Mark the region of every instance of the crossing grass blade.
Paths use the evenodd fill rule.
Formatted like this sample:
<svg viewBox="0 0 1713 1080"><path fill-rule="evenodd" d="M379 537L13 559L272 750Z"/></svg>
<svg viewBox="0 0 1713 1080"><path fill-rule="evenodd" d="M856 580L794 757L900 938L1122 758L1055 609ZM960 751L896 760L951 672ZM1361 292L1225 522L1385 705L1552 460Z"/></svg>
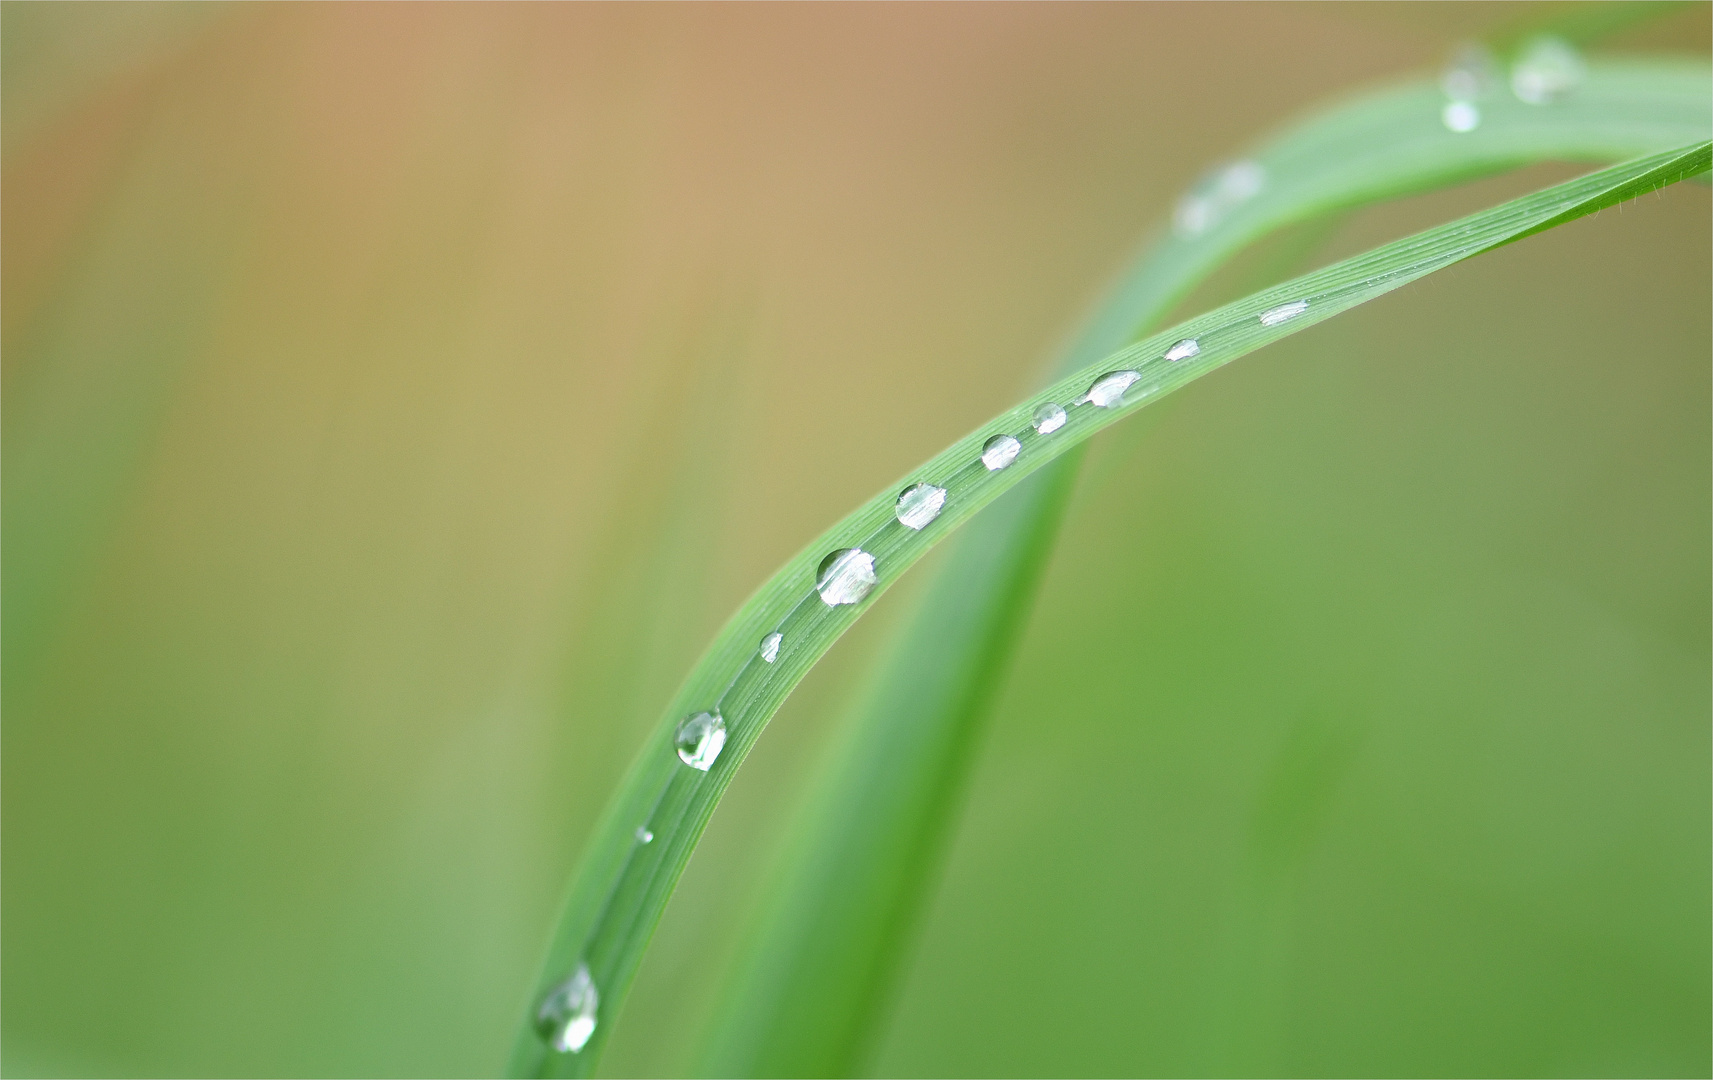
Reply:
<svg viewBox="0 0 1713 1080"><path fill-rule="evenodd" d="M585 1075L591 1071L674 885L726 786L770 717L795 685L875 597L953 529L1029 475L1109 426L1224 364L1447 266L1709 169L1710 143L1702 141L1588 175L1399 241L1226 305L1071 373L983 425L866 503L789 561L731 618L691 673L611 802L578 873L538 988L537 1000L558 986L594 989L582 995L586 1022L575 1052L550 1051L533 1007L525 1017L510 1068L521 1075ZM814 587L818 569L829 552L857 547L873 556L875 585L861 602L828 606ZM716 710L724 717L724 749L704 768L690 767L677 751L675 733L684 717ZM946 489L945 511L919 531L901 526L893 510L898 491L920 481ZM1106 408L1086 400L1085 391L1110 371L1135 371L1136 379ZM1019 444L1015 462L995 472L982 464L983 445L998 435L1011 435ZM1029 422L1038 408L1052 401L1067 407L1069 420L1050 434L1038 435ZM1200 342L1199 354L1173 363L1161 354L1184 337ZM757 644L773 631L785 635L774 661L763 661Z"/></svg>
<svg viewBox="0 0 1713 1080"><path fill-rule="evenodd" d="M880 1026L894 974L939 861L938 856L987 707L998 690L1077 474L1081 451L1075 449L1031 477L961 532L810 797L707 1048L701 1071L709 1075L849 1075L858 1070L871 1035ZM1503 92L1481 99L1482 123L1474 132L1452 133L1440 119L1444 93L1429 81L1388 89L1327 110L1279 133L1248 157L1266 176L1261 191L1200 232L1169 231L1126 274L1058 363L1062 371L1080 367L1131 342L1238 251L1279 229L1391 198L1546 160L1613 161L1690 142L1713 130L1708 67L1692 63L1596 62L1578 93L1548 108L1530 106Z"/></svg>

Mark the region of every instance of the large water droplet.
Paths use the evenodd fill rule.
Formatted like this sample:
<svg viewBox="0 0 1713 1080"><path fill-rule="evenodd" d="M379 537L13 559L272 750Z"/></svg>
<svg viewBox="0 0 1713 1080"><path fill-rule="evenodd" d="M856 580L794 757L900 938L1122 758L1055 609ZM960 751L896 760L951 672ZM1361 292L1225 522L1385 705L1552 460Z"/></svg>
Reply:
<svg viewBox="0 0 1713 1080"><path fill-rule="evenodd" d="M1067 412L1055 402L1045 402L1034 411L1032 425L1039 435L1049 434L1063 427L1067 420Z"/></svg>
<svg viewBox="0 0 1713 1080"><path fill-rule="evenodd" d="M688 765L699 770L706 772L718 757L726 741L727 733L723 718L717 710L694 714L680 723L675 734L675 744L679 757Z"/></svg>
<svg viewBox="0 0 1713 1080"><path fill-rule="evenodd" d="M1442 122L1447 129L1455 133L1465 133L1475 130L1481 122L1480 109L1472 102L1457 100L1449 101L1443 108L1441 115Z"/></svg>
<svg viewBox="0 0 1713 1080"><path fill-rule="evenodd" d="M776 660L782 641L782 634L778 632L772 632L762 639L759 648L760 655L764 661L770 664Z"/></svg>
<svg viewBox="0 0 1713 1080"><path fill-rule="evenodd" d="M1085 395L1086 400L1098 406L1106 408L1117 408L1122 402L1124 393L1130 386L1141 378L1140 373L1132 370L1127 370L1109 373L1103 376L1092 385Z"/></svg>
<svg viewBox="0 0 1713 1080"><path fill-rule="evenodd" d="M998 471L1007 467L1015 461L1021 450L1021 443L1011 435L1001 434L990 438L984 445L980 460L989 471Z"/></svg>
<svg viewBox="0 0 1713 1080"><path fill-rule="evenodd" d="M931 522L940 514L947 497L946 489L923 482L906 489L899 495L895 505L895 515L900 523L913 530L919 530Z"/></svg>
<svg viewBox="0 0 1713 1080"><path fill-rule="evenodd" d="M1196 339L1186 338L1175 343L1164 354L1164 358L1169 361L1177 361L1193 357L1199 354L1200 348Z"/></svg>
<svg viewBox="0 0 1713 1080"><path fill-rule="evenodd" d="M1578 52L1564 40L1545 36L1529 44L1511 68L1511 87L1516 97L1527 104L1546 105L1563 97L1580 85L1587 71Z"/></svg>
<svg viewBox="0 0 1713 1080"><path fill-rule="evenodd" d="M829 606L858 603L873 589L877 582L873 556L857 548L837 550L828 555L820 565L816 581L816 588L824 602Z"/></svg>
<svg viewBox="0 0 1713 1080"><path fill-rule="evenodd" d="M1309 305L1307 300L1297 300L1260 312L1259 319L1262 325L1269 327L1279 325L1292 319L1306 311Z"/></svg>
<svg viewBox="0 0 1713 1080"><path fill-rule="evenodd" d="M1473 102L1486 95L1498 80L1497 67L1491 53L1479 44L1465 44L1458 48L1441 77L1440 85L1447 98L1453 101Z"/></svg>
<svg viewBox="0 0 1713 1080"><path fill-rule="evenodd" d="M596 1029L599 996L587 965L580 963L574 974L549 992L539 1006L536 1018L536 1029L554 1050L564 1053L577 1053L586 1045Z"/></svg>
<svg viewBox="0 0 1713 1080"><path fill-rule="evenodd" d="M1207 176L1179 201L1174 212L1174 228L1181 236L1190 237L1203 233L1224 219L1232 209L1257 195L1265 185L1266 173L1262 166L1255 162L1246 160L1234 163Z"/></svg>

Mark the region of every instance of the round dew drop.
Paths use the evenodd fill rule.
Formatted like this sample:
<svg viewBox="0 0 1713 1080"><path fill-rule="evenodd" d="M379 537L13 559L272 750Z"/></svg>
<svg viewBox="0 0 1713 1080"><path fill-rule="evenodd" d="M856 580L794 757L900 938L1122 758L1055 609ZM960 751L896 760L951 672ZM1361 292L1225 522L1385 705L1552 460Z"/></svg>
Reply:
<svg viewBox="0 0 1713 1080"><path fill-rule="evenodd" d="M1140 373L1132 370L1107 373L1092 384L1085 396L1088 401L1102 408L1115 408L1122 404L1125 392L1141 378Z"/></svg>
<svg viewBox="0 0 1713 1080"><path fill-rule="evenodd" d="M554 1050L563 1053L576 1053L585 1047L596 1029L599 996L587 965L580 962L574 974L550 991L543 1000L537 1011L536 1026L538 1032Z"/></svg>
<svg viewBox="0 0 1713 1080"><path fill-rule="evenodd" d="M727 733L723 718L717 710L694 714L680 723L675 734L675 745L678 755L684 763L706 773L718 757L726 741Z"/></svg>
<svg viewBox="0 0 1713 1080"><path fill-rule="evenodd" d="M1479 109L1473 102L1455 100L1449 102L1443 107L1441 116L1444 126L1453 133L1466 133L1474 130L1480 125L1481 117Z"/></svg>
<svg viewBox="0 0 1713 1080"><path fill-rule="evenodd" d="M989 471L999 471L1007 467L1015 461L1021 450L1021 443L1011 435L999 434L989 439L984 445L980 460Z"/></svg>
<svg viewBox="0 0 1713 1080"><path fill-rule="evenodd" d="M640 826L635 830L635 835L638 842L644 844L651 843L654 838L654 834L644 826Z"/></svg>
<svg viewBox="0 0 1713 1080"><path fill-rule="evenodd" d="M1511 85L1514 95L1528 105L1547 105L1563 97L1580 85L1586 75L1582 58L1572 46L1560 39L1545 36L1530 45L1512 68Z"/></svg>
<svg viewBox="0 0 1713 1080"><path fill-rule="evenodd" d="M830 606L859 603L877 584L873 556L857 548L835 550L820 563L816 581L816 589L824 603Z"/></svg>
<svg viewBox="0 0 1713 1080"><path fill-rule="evenodd" d="M760 643L759 650L762 659L769 664L773 663L777 658L782 640L782 633L775 632L767 635Z"/></svg>
<svg viewBox="0 0 1713 1080"><path fill-rule="evenodd" d="M947 497L946 489L927 483L918 483L900 493L895 504L895 515L900 523L913 530L920 530L935 519L940 514Z"/></svg>
<svg viewBox="0 0 1713 1080"><path fill-rule="evenodd" d="M1054 402L1045 402L1034 411L1032 425L1038 434L1046 435L1058 430L1067 422L1067 415L1064 409Z"/></svg>

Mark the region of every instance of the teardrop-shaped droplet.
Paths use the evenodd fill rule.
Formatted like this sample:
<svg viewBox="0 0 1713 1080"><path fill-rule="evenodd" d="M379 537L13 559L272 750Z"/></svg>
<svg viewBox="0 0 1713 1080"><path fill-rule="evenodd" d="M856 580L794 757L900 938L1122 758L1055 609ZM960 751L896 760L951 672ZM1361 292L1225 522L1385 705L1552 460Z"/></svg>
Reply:
<svg viewBox="0 0 1713 1080"><path fill-rule="evenodd" d="M1187 338L1174 343L1164 354L1164 358L1169 361L1177 361L1193 357L1200 353L1200 348L1196 339Z"/></svg>
<svg viewBox="0 0 1713 1080"><path fill-rule="evenodd" d="M1121 404L1125 392L1130 386L1141 378L1140 373L1132 370L1107 373L1093 383L1085 395L1086 400L1100 407L1107 408L1115 408Z"/></svg>
<svg viewBox="0 0 1713 1080"><path fill-rule="evenodd" d="M1562 98L1581 84L1587 72L1581 57L1571 44L1555 37L1544 37L1535 40L1523 51L1511 70L1511 88L1518 99L1530 105L1546 105Z"/></svg>
<svg viewBox="0 0 1713 1080"><path fill-rule="evenodd" d="M1475 130L1481 122L1480 109L1473 103L1468 101L1454 100L1446 103L1442 110L1441 116L1442 122L1446 128L1454 133L1465 133Z"/></svg>
<svg viewBox="0 0 1713 1080"><path fill-rule="evenodd" d="M1259 321L1265 326L1276 326L1288 321L1306 311L1309 305L1307 300L1298 300L1274 307L1259 314Z"/></svg>
<svg viewBox="0 0 1713 1080"><path fill-rule="evenodd" d="M1045 402L1034 411L1032 422L1034 428L1039 435L1047 435L1063 427L1067 420L1067 412L1055 402Z"/></svg>
<svg viewBox="0 0 1713 1080"><path fill-rule="evenodd" d="M1201 234L1220 222L1234 208L1252 198L1264 188L1266 176L1265 170L1256 162L1246 160L1234 163L1203 178L1179 202L1174 212L1174 228L1180 236L1191 237Z"/></svg>
<svg viewBox="0 0 1713 1080"><path fill-rule="evenodd" d="M634 833L639 843L646 844L651 843L654 838L654 834L644 826L639 826Z"/></svg>
<svg viewBox="0 0 1713 1080"><path fill-rule="evenodd" d="M816 588L824 603L830 606L859 603L877 584L873 556L857 548L839 549L828 555L820 565L816 581Z"/></svg>
<svg viewBox="0 0 1713 1080"><path fill-rule="evenodd" d="M1021 451L1021 443L1015 438L1007 434L1000 434L990 438L984 445L980 460L989 471L998 471L1007 467L1015 461Z"/></svg>
<svg viewBox="0 0 1713 1080"><path fill-rule="evenodd" d="M537 1031L553 1049L562 1053L577 1053L586 1045L596 1029L599 996L587 965L580 963L573 975L547 993L539 1006L536 1017Z"/></svg>
<svg viewBox="0 0 1713 1080"><path fill-rule="evenodd" d="M782 641L782 634L778 632L773 632L764 637L760 644L759 651L763 660L770 664L776 660Z"/></svg>
<svg viewBox="0 0 1713 1080"><path fill-rule="evenodd" d="M675 734L675 744L678 755L689 766L706 772L718 757L726 741L727 733L722 715L716 710L692 715L680 723Z"/></svg>
<svg viewBox="0 0 1713 1080"><path fill-rule="evenodd" d="M913 530L919 530L931 522L940 514L947 497L946 489L923 482L906 489L898 496L895 506L895 515L900 523Z"/></svg>

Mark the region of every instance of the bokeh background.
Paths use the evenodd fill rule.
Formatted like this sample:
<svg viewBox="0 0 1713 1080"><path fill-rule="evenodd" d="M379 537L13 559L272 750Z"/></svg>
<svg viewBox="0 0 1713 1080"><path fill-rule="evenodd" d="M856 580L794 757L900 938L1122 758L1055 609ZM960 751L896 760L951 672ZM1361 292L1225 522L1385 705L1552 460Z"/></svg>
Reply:
<svg viewBox="0 0 1713 1080"><path fill-rule="evenodd" d="M501 1067L571 865L620 772L714 628L777 565L832 520L1022 393L1080 313L1200 171L1329 97L1435 69L1457 42L1531 12L1513 5L128 5L0 4L4 422L3 1063L7 1075L484 1075ZM882 1074L1708 1075L1710 1065L1710 230L1708 189L1685 184L1455 268L1240 362L1098 441L978 763L949 862L871 1069ZM674 898L603 1066L617 1076L692 1069L790 816L930 564L884 599L785 706L732 788ZM1320 250L1330 260L1573 173L1550 166L1351 216ZM1613 38L1615 50L1708 53L1705 3ZM1253 285L1238 266L1191 305Z"/></svg>

